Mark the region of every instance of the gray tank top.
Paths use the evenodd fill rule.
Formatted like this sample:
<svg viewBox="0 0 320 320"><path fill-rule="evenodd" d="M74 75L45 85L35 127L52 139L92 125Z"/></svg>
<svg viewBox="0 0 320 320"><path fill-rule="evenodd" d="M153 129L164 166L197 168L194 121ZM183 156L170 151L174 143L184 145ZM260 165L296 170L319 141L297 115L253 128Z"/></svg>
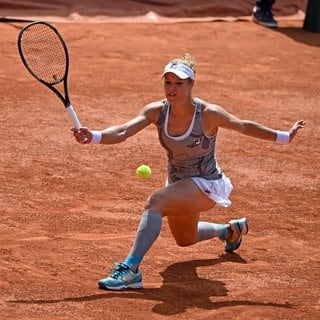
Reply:
<svg viewBox="0 0 320 320"><path fill-rule="evenodd" d="M191 122L190 126L184 134L180 136L169 136L167 128L168 120L170 109L170 103L166 100L164 100L164 105L160 113L157 123L158 134L161 145L166 149L168 158L168 176L169 182L174 182L186 177L201 177L210 180L220 179L222 176L222 172L217 162L215 152L216 134L210 136L206 136L203 131L201 121L201 113L203 106L202 101L195 97L194 102L196 103L194 116Z"/></svg>

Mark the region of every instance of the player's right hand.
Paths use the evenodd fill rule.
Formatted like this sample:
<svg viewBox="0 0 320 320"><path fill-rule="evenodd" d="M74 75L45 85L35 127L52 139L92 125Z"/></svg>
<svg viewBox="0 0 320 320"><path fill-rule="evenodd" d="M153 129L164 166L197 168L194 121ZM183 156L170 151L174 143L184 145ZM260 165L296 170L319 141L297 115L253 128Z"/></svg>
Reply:
<svg viewBox="0 0 320 320"><path fill-rule="evenodd" d="M92 139L92 135L88 128L84 127L82 127L78 129L74 128L72 128L71 131L72 131L74 136L77 141L78 142L82 144L88 144L90 143Z"/></svg>

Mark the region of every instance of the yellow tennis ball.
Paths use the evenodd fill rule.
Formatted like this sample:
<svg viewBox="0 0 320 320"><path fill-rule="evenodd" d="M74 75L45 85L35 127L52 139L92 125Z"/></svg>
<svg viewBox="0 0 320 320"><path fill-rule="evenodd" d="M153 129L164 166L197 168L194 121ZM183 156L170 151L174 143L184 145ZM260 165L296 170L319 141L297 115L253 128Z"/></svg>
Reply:
<svg viewBox="0 0 320 320"><path fill-rule="evenodd" d="M144 180L148 179L151 175L151 168L147 165L143 165L139 166L136 170L136 174L140 179Z"/></svg>

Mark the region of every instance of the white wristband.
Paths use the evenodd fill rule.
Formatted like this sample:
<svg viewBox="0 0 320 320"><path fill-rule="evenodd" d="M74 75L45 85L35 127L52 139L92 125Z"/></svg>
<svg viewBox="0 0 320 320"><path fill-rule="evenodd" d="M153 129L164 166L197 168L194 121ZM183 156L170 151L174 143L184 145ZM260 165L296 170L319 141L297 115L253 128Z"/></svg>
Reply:
<svg viewBox="0 0 320 320"><path fill-rule="evenodd" d="M280 130L276 131L277 136L276 139L276 143L282 144L286 144L289 143L290 139L290 133L287 131L278 131Z"/></svg>
<svg viewBox="0 0 320 320"><path fill-rule="evenodd" d="M99 144L101 142L102 136L102 132L100 131L90 131L91 135L92 133L92 138L90 143L93 144Z"/></svg>

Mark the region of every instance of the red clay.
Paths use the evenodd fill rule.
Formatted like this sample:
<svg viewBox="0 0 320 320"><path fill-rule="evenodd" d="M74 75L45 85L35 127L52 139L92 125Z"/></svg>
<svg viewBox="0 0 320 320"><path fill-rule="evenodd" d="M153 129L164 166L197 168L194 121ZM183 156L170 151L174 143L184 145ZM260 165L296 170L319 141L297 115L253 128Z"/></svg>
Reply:
<svg viewBox="0 0 320 320"><path fill-rule="evenodd" d="M72 124L58 98L29 75L20 61L16 44L18 33L23 24L0 24L1 42L0 79L1 145L0 296L0 319L7 319L201 319L273 319L316 320L320 315L319 286L319 162L319 110L320 36L301 30L302 21L280 22L280 28L276 31L263 28L250 22L153 25L149 24L56 24L66 39L71 55L70 80L71 100L82 123L92 129L99 129L125 121L137 113L144 104L164 97L160 75L165 62L188 51L198 62L194 94L208 101L218 103L239 117L251 119L287 131L295 120L304 119L307 124L292 144L283 146L242 136L230 131L221 130L217 150L220 165L233 182L232 205L229 209L217 208L202 215L204 219L222 223L236 217L247 216L250 221L250 230L236 254L224 254L222 243L216 240L181 249L176 245L165 222L159 239L144 260L142 266L145 288L139 291L109 292L97 290L97 280L106 275L114 262L123 259L129 251L145 200L155 190L163 185L166 175L166 157L158 142L155 129L149 128L118 146L80 145L76 143L70 130ZM152 167L153 175L148 181L141 181L135 175L135 168L144 163Z"/></svg>

